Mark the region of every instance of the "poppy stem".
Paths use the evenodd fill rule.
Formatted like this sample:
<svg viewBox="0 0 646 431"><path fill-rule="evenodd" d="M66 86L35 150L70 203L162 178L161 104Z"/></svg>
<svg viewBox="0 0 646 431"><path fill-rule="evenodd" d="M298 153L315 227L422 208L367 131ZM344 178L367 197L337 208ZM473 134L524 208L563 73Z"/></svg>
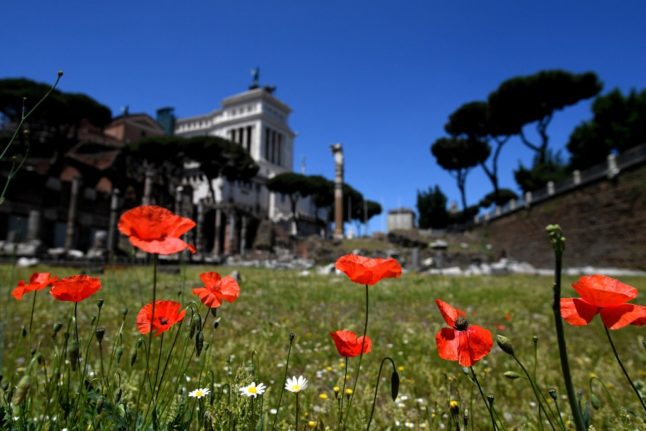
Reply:
<svg viewBox="0 0 646 431"><path fill-rule="evenodd" d="M555 428L551 418L550 419L550 414L554 415L554 413L549 406L544 396L540 391L537 384L521 361L514 355L511 355L515 361L519 366L527 378L534 393L536 400L538 404L539 412L538 418L539 420L539 428L543 428L542 421L542 416L541 412L544 412L550 426L553 431ZM549 408L549 414L547 413Z"/></svg>
<svg viewBox="0 0 646 431"><path fill-rule="evenodd" d="M276 423L278 418L283 395L285 391L285 385L287 380L287 376L290 357L292 347L295 336L293 333L290 333L289 340L289 344L287 358L285 366L285 370L284 377L278 403L271 430L274 431Z"/></svg>
<svg viewBox="0 0 646 431"><path fill-rule="evenodd" d="M150 354L152 342L153 332L153 324L155 317L156 298L157 276L157 269L158 255L153 253L153 283L152 304L151 317L150 322L148 342L146 354L146 377L148 380L151 392L154 397L154 389L150 374Z"/></svg>
<svg viewBox="0 0 646 431"><path fill-rule="evenodd" d="M79 343L78 326L78 315L77 311L78 307L78 302L75 302L74 305L74 313L75 333L75 340L78 346Z"/></svg>
<svg viewBox="0 0 646 431"><path fill-rule="evenodd" d="M609 342L613 351L615 357L625 376L639 400L644 410L646 411L646 404L643 399L638 390L634 384L622 362L619 357L614 343L609 332L608 328L604 324L604 329L606 333Z"/></svg>
<svg viewBox="0 0 646 431"><path fill-rule="evenodd" d="M470 368L471 374L478 388L480 394L490 415L491 420L494 431L498 429L494 416L492 408L486 397L482 388L478 380L475 372L472 366L468 368Z"/></svg>
<svg viewBox="0 0 646 431"><path fill-rule="evenodd" d="M549 225L546 229L551 240L555 256L554 282L553 289L553 301L552 306L555 322L560 359L563 377L574 422L577 431L585 431L586 428L583 420L572 381L568 358L562 318L560 308L561 288L562 259L565 246L565 239L559 226L557 225Z"/></svg>
<svg viewBox="0 0 646 431"><path fill-rule="evenodd" d="M348 357L345 357L345 361L344 374L342 388L339 399L340 399L339 420L339 426L342 422L343 416L343 397L344 397L347 378L348 364Z"/></svg>
<svg viewBox="0 0 646 431"><path fill-rule="evenodd" d="M35 290L34 293L32 301L32 305L31 309L29 327L29 347L31 350L32 336L32 330L34 314L36 302L36 296L38 292L39 291Z"/></svg>
<svg viewBox="0 0 646 431"><path fill-rule="evenodd" d="M343 423L343 430L345 430L347 425L347 421L349 417L351 409L353 399L355 395L358 381L360 374L362 359L364 353L365 343L367 333L369 312L369 286L365 284L365 319L363 335L360 354L352 393L349 400L348 399L348 404L344 422Z"/></svg>
<svg viewBox="0 0 646 431"><path fill-rule="evenodd" d="M369 431L370 427L373 417L375 409L378 391L382 370L385 362L388 361L392 364L393 372L396 372L396 367L394 362L392 358L388 357L384 357L381 362L377 378L371 411L366 429L366 431Z"/></svg>

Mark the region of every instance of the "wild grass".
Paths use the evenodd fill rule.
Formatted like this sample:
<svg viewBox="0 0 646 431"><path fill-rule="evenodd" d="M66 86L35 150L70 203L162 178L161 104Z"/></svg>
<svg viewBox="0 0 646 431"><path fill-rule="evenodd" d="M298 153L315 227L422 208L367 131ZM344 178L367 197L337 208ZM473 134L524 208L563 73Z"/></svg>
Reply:
<svg viewBox="0 0 646 431"><path fill-rule="evenodd" d="M194 302L181 328L161 391L157 415L147 409L152 401L141 376L145 367L145 351L140 345L134 365L130 366L140 336L135 327L135 317L141 306L151 301L152 267L109 267L100 276L104 287L94 296L78 305L82 360L88 360L87 399L75 400L72 381L72 403L79 403L79 410L67 413L45 383L54 379L51 374L73 305L56 301L44 291L38 292L31 345L22 330L30 322L31 294L19 303L8 294L20 279L27 279L33 271L49 271L61 277L79 272L71 268L49 267L22 269L3 265L0 269L3 291L1 321L3 326L2 383L3 429L132 429L136 426L153 429L271 429L282 384L290 332L295 334L288 375L304 375L311 384L300 396L300 428L336 429L338 405L333 387L342 385L344 362L337 353L329 333L340 328L362 333L365 290L342 276L302 275L294 271L243 268L240 299L219 309L217 330L212 325L217 320L211 316L204 329L205 348L200 358L192 356L185 371L181 359L189 357L195 345L188 337L193 309L204 316L206 309L189 290L200 285L198 275L205 271L231 272L235 268L185 267L179 274L159 273L157 298ZM552 278L535 276L470 277L458 278L405 274L399 279L387 279L370 288L370 323L368 333L374 342L372 352L366 355L347 430L365 429L370 411L379 364L385 355L394 358L401 380L398 399L394 402L389 397L389 371L381 382L372 429L455 429L456 417L462 429L490 429L489 415L475 387L457 363L442 361L437 354L434 336L444 324L434 302L437 297L467 312L469 321L510 338L518 357L535 376L547 399L549 388L556 388L559 407L566 423L571 419L561 376L551 306ZM565 328L575 388L581 392L581 408L588 412L595 429L624 430L645 429L644 412L613 358L598 316L590 326ZM549 429L547 422L540 420L532 388L523 378L508 379L504 372L522 373L509 356L495 346L490 355L474 366L485 392L494 396L494 404L507 430ZM643 328L630 326L612 333L623 361L643 393L646 376ZM294 394L284 394L275 429L294 429ZM102 371L97 339L91 339L97 299L104 299L99 326L105 328ZM253 381L268 385L267 393L253 401L239 395L238 387ZM28 370L33 375L26 399L18 410L11 402L19 382ZM199 401L186 395L198 387L209 387L213 394ZM161 358L162 367L177 328L166 333ZM645 293L646 277L621 279ZM563 297L576 296L570 285L574 278L565 278ZM157 362L160 337L154 337L150 358ZM117 345L123 351L119 363L110 358ZM459 414L453 416L449 408L450 400L458 401ZM43 356L38 364L30 366L32 350ZM52 326L59 321L64 327L53 340ZM350 359L350 377L357 359ZM538 346L536 361L534 354L534 335Z"/></svg>

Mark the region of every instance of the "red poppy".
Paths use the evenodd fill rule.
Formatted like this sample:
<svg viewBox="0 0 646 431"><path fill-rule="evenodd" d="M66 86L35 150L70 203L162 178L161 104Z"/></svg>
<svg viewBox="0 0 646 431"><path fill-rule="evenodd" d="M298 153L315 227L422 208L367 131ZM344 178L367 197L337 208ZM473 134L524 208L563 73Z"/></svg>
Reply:
<svg viewBox="0 0 646 431"><path fill-rule="evenodd" d="M397 278L401 275L402 269L399 263L393 258L384 259L378 258L370 258L352 254L341 256L336 262L336 268L346 274L353 282L366 285L373 285L385 278Z"/></svg>
<svg viewBox="0 0 646 431"><path fill-rule="evenodd" d="M27 285L23 280L19 280L17 287L12 290L11 294L14 298L18 300L22 300L23 295L31 291L36 291L41 290L48 286L52 285L57 279L56 277L52 277L50 273L33 273Z"/></svg>
<svg viewBox="0 0 646 431"><path fill-rule="evenodd" d="M50 290L50 294L60 301L80 302L95 294L101 287L101 283L99 279L91 277L87 275L74 275L54 282L52 289Z"/></svg>
<svg viewBox="0 0 646 431"><path fill-rule="evenodd" d="M136 318L136 323L138 331L142 334L148 334L151 330L155 331L154 335L159 335L168 330L174 325L185 318L186 310L180 310L181 306L179 302L168 300L157 300L155 302L154 317L153 314L153 304L151 303L145 305L139 312Z"/></svg>
<svg viewBox="0 0 646 431"><path fill-rule="evenodd" d="M560 306L563 319L573 326L581 326L589 324L595 315L600 314L603 322L607 328L615 330L630 324L640 326L646 324L646 307L627 303L637 296L638 292L635 288L610 277L602 275L582 276L573 286L581 298L561 298Z"/></svg>
<svg viewBox="0 0 646 431"><path fill-rule="evenodd" d="M221 306L223 300L232 303L239 297L240 291L240 287L234 278L227 276L223 278L216 272L208 272L200 274L200 278L206 286L192 289L193 294L197 295L200 299L207 307L214 308Z"/></svg>
<svg viewBox="0 0 646 431"><path fill-rule="evenodd" d="M188 249L193 253L197 250L179 238L191 229L196 226L195 222L188 218L181 217L162 207L151 205L145 205L131 209L122 214L118 226L120 232L128 237L132 245L148 253L167 255L176 253Z"/></svg>
<svg viewBox="0 0 646 431"><path fill-rule="evenodd" d="M358 337L354 332L347 330L339 330L331 333L330 334L333 339L338 352L342 357L355 357L361 355L362 345L363 343L363 353L366 354L371 352L372 342L369 336L365 336L365 343L363 342L364 336Z"/></svg>
<svg viewBox="0 0 646 431"><path fill-rule="evenodd" d="M436 298L436 303L445 321L451 328L442 328L436 335L436 342L439 356L443 359L447 360L456 361L463 367L470 367L489 353L493 345L493 340L490 332L482 327L475 325L470 325L464 318L465 313Z"/></svg>

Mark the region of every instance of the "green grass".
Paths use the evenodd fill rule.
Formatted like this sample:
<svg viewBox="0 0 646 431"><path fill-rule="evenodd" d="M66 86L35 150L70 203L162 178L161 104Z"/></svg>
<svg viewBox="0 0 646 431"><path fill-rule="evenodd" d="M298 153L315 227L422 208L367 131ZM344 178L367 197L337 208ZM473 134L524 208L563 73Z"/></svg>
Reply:
<svg viewBox="0 0 646 431"><path fill-rule="evenodd" d="M443 361L436 355L435 334L444 324L433 300L439 298L468 312L469 321L510 338L519 357L531 371L534 367L532 336L538 336L537 378L547 397L547 387L557 387L561 411L569 412L561 377L551 305L551 278L530 276L452 278L404 274L401 279L385 280L370 288L370 320L368 333L373 340L373 351L365 356L349 429L364 429L370 409L379 362L385 355L393 358L400 370L401 384L397 403L389 399L389 370L383 379L372 429L438 429L449 424L449 400L458 400L462 413L468 409L468 429L490 429L489 417L476 389L457 363ZM240 298L233 304L225 303L217 313L221 319L215 331L209 322L204 332L209 347L200 360L194 360L186 375L180 377L174 361L163 395L169 402L163 421L185 404L190 411L196 402L186 398L186 392L213 381L217 399L209 414L218 415L216 429L232 429L225 416L234 413L242 419L250 414L249 401L238 396L238 385L256 380L270 387L263 397L262 409L267 425L275 418L268 410L275 407L281 388L290 331L296 335L288 375L304 375L311 384L301 395L301 425L316 420L318 429L335 429L337 413L333 387L341 384L343 370L329 333L338 329L363 330L364 288L340 276L300 276L297 272L240 268L243 278ZM101 377L96 342L91 342L90 365L95 374L89 378L97 384L110 380L106 401L118 406L113 394L120 388L125 409L133 411L144 364L142 349L134 368L129 367L133 346L138 337L134 321L139 308L151 299L152 267L128 268L111 268L100 276L104 287L97 295L79 304L81 339L91 335L91 318L97 313L96 299L105 299L100 324L106 328L104 351L110 349L118 332L123 308L128 307L123 333L124 353L118 373ZM575 387L583 391L583 407L591 399L590 376L597 375L610 390L610 398L597 382L593 387L596 408L590 407L592 424L598 429L638 429L644 426L644 413L614 359L598 316L589 327L565 327ZM520 371L508 356L495 346L490 355L474 367L486 392L495 395L495 406L508 430L537 429L537 409L531 388L524 379L510 380L502 376L505 371ZM21 336L21 328L29 322L31 295L19 303L8 295L19 278L27 279L33 270L0 267L4 287L1 316L4 327L3 376L4 404L7 392L18 383L30 359L26 339ZM43 291L38 294L33 344L48 362L53 360L51 330L54 322L66 323L73 309L70 303L57 302ZM642 388L646 379L643 329L632 326L613 333L620 354L633 378ZM158 299L178 299L185 304L196 300L189 288L199 286L199 272L216 270L225 275L235 268L187 267L184 275L159 274ZM277 429L287 429L294 424L294 395L285 392ZM32 383L28 416L37 417L43 413L43 387ZM108 408L96 414L96 404L89 403L95 413L80 418L107 427ZM175 352L193 349L185 341L190 324L190 310ZM73 269L40 267L38 271L50 271L59 276L77 273ZM646 292L646 277L621 279ZM564 297L576 295L569 285L574 279L564 279ZM155 337L151 358L157 358L158 341ZM353 376L357 359L351 359L349 376ZM42 429L60 429L51 420ZM171 332L164 341L167 349L173 337ZM256 415L261 407L259 400L254 407ZM205 310L198 302L197 307L202 315Z"/></svg>

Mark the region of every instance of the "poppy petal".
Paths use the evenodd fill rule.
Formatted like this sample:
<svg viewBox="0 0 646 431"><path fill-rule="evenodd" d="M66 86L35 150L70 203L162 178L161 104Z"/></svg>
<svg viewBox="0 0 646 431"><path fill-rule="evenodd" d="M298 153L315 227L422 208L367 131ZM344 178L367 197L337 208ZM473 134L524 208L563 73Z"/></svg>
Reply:
<svg viewBox="0 0 646 431"><path fill-rule="evenodd" d="M634 324L640 326L646 323L646 307L633 304L624 304L614 307L604 307L600 312L602 320L605 326L610 329L615 330L622 328L630 324Z"/></svg>
<svg viewBox="0 0 646 431"><path fill-rule="evenodd" d="M464 312L455 308L449 304L439 299L434 300L443 318L448 325L454 328L457 320L460 316L464 316L465 314Z"/></svg>
<svg viewBox="0 0 646 431"><path fill-rule="evenodd" d="M459 331L452 328L442 328L436 335L436 343L439 357L443 359L453 361L457 361L459 356L459 347L460 343L459 336Z"/></svg>
<svg viewBox="0 0 646 431"><path fill-rule="evenodd" d="M401 265L394 259L390 258L386 259L376 258L375 259L357 255L349 254L341 257L337 260L335 265L336 269L345 273L353 282L366 285L373 285L385 278L398 278L401 274Z"/></svg>
<svg viewBox="0 0 646 431"><path fill-rule="evenodd" d="M489 354L493 346L493 340L491 332L477 325L471 325L464 331L459 331L458 363L464 367L470 367Z"/></svg>
<svg viewBox="0 0 646 431"><path fill-rule="evenodd" d="M217 284L221 279L221 277L219 273L215 272L204 272L206 273L201 273L199 276L202 281L206 287L215 287Z"/></svg>
<svg viewBox="0 0 646 431"><path fill-rule="evenodd" d="M221 302L217 295L213 293L210 289L202 287L203 288L196 288L192 289L193 294L197 295L202 303L208 307L212 308L216 308L221 306Z"/></svg>
<svg viewBox="0 0 646 431"><path fill-rule="evenodd" d="M162 240L155 240L149 241L140 239L134 236L130 236L129 240L132 245L146 252L155 254L166 255L177 253L188 248L188 244L179 238L167 237Z"/></svg>
<svg viewBox="0 0 646 431"><path fill-rule="evenodd" d="M22 300L23 295L27 292L26 286L24 281L20 280L17 286L17 287L12 290L11 295L17 300Z"/></svg>
<svg viewBox="0 0 646 431"><path fill-rule="evenodd" d="M235 301L239 297L240 291L240 286L234 278L230 276L226 276L221 280L219 284L219 288L222 298L230 303Z"/></svg>
<svg viewBox="0 0 646 431"><path fill-rule="evenodd" d="M560 310L562 318L571 325L576 326L583 326L589 324L594 317L599 311L598 307L591 304L580 298L561 298L560 303Z"/></svg>
<svg viewBox="0 0 646 431"><path fill-rule="evenodd" d="M637 296L638 292L634 287L625 284L613 278L599 274L590 276L583 276L575 283L572 286L582 298L590 304L600 307L611 307L625 303L633 299Z"/></svg>

